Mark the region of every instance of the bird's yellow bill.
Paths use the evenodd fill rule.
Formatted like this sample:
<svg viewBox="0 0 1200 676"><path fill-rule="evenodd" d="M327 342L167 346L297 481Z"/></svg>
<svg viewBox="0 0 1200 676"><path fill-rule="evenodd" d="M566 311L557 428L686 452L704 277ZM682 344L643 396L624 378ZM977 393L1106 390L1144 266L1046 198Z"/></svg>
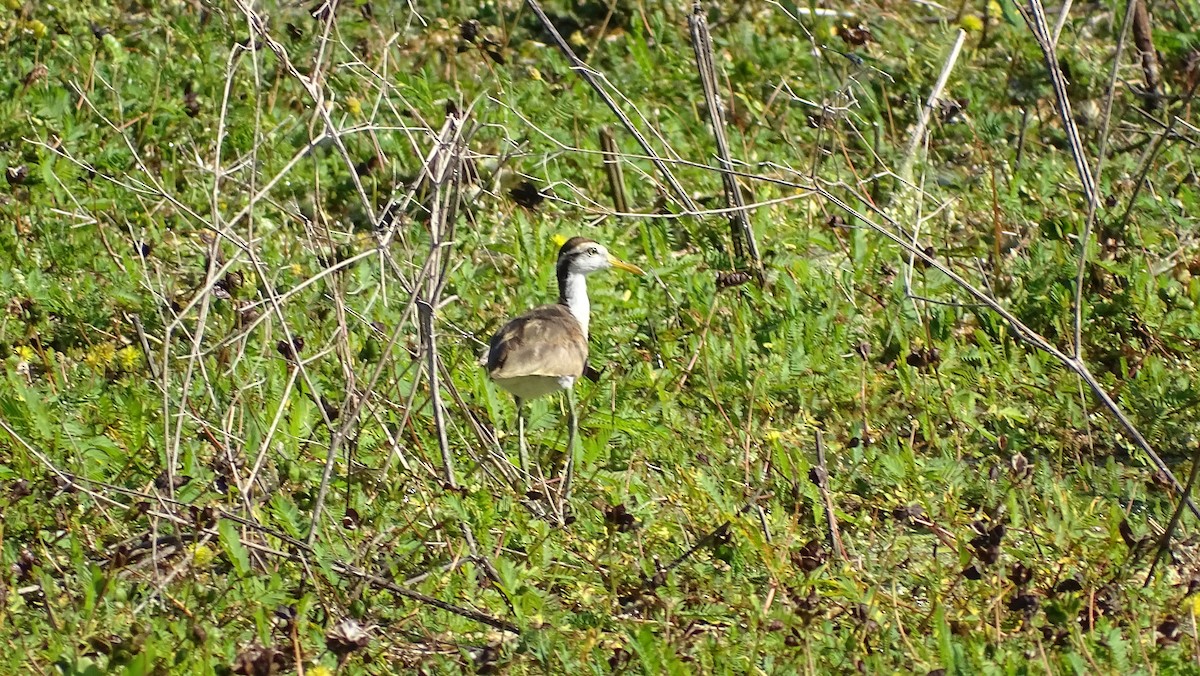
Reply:
<svg viewBox="0 0 1200 676"><path fill-rule="evenodd" d="M610 255L609 258L610 265L615 268L638 275L644 275L645 273L642 269L630 263L628 263Z"/></svg>

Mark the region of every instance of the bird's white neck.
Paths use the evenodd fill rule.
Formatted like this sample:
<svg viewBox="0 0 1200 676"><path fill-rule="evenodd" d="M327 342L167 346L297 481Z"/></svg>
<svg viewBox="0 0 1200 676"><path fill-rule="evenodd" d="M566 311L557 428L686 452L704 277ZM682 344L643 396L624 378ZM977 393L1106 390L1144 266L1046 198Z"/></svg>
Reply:
<svg viewBox="0 0 1200 676"><path fill-rule="evenodd" d="M590 303L587 291L586 275L575 273L569 273L565 277L560 293L560 303L566 305L581 327L584 337L588 336L590 313Z"/></svg>

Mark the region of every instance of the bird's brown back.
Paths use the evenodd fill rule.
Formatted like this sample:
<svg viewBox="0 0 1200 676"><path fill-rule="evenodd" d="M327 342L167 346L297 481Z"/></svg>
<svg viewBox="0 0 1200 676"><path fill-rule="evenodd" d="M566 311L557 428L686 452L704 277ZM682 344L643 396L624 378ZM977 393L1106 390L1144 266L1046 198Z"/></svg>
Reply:
<svg viewBox="0 0 1200 676"><path fill-rule="evenodd" d="M491 340L487 362L488 373L494 380L526 376L579 377L583 374L588 352L587 340L578 322L565 306L556 304L541 306L511 320L500 329Z"/></svg>

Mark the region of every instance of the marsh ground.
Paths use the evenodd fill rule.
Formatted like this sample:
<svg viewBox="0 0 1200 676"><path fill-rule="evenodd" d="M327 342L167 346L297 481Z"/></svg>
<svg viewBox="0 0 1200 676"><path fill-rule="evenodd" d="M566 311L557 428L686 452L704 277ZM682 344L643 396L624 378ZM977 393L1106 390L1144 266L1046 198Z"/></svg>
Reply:
<svg viewBox="0 0 1200 676"><path fill-rule="evenodd" d="M547 15L648 145L643 149L520 1L263 4L9 1L0 10L0 173L0 283L2 586L0 669L10 673L329 673L390 673L419 666L428 673L1173 672L1198 669L1192 514L1184 511L1169 549L1149 573L1181 493L1144 453L1150 447L1183 483L1197 451L1198 146L1199 8L1193 1L1152 3L1146 24L1122 3L1074 4L1048 62L1020 8L1010 3L706 3L732 162L766 274L760 286L736 250L684 2L546 2ZM555 236L590 235L653 274L594 278L592 356L600 378L580 385L583 447L568 528L538 516L554 506L513 486L512 401L489 384L476 361L490 335L511 311L553 299ZM530 435L551 485L566 439L559 401L532 405ZM1156 47L1154 92L1137 49L1148 38Z"/></svg>

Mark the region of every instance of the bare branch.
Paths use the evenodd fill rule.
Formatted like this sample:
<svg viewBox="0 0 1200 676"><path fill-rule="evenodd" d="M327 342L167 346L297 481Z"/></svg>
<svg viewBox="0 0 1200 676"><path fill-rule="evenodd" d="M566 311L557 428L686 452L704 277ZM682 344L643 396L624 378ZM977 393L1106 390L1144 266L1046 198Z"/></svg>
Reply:
<svg viewBox="0 0 1200 676"><path fill-rule="evenodd" d="M742 192L731 172L733 167L725 128L724 105L717 90L717 73L713 58L713 48L704 10L700 2L695 2L689 20L689 25L696 62L715 139L727 204L734 209L730 219L731 234L734 256L741 260L748 254L750 263L761 284L763 280L762 263L755 238L748 217Z"/></svg>
<svg viewBox="0 0 1200 676"><path fill-rule="evenodd" d="M686 210L693 212L698 208L682 185L675 177L661 157L656 153L647 140L617 103L600 84L595 72L577 56L555 27L536 0L526 0L526 4L534 13L571 64L572 69L590 85L636 140L667 182L675 196Z"/></svg>

